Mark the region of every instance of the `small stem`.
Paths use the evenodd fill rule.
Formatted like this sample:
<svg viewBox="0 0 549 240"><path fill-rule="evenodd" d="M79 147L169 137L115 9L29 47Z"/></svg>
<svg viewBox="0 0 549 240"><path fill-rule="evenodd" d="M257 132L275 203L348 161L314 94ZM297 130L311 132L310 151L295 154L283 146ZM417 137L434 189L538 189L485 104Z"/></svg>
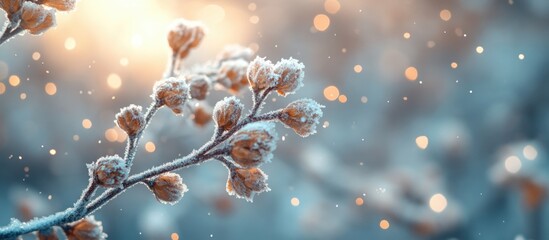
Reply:
<svg viewBox="0 0 549 240"><path fill-rule="evenodd" d="M171 57L170 60L167 71L165 75L167 77L174 77L176 76L176 72L177 68L176 65L178 65L177 62L178 58L177 55L179 55L175 52L173 52Z"/></svg>
<svg viewBox="0 0 549 240"><path fill-rule="evenodd" d="M8 40L14 36L25 30L22 28L18 27L12 30L11 29L10 27L7 27L0 38L0 45L1 45Z"/></svg>
<svg viewBox="0 0 549 240"><path fill-rule="evenodd" d="M262 92L258 92L254 91L253 94L253 108L248 116L248 117L252 117L256 115L259 111L266 98L270 93L272 91L276 88L272 87L271 87L266 89L265 89L261 95L259 94Z"/></svg>
<svg viewBox="0 0 549 240"><path fill-rule="evenodd" d="M233 162L229 160L225 157L217 157L216 159L221 162L230 170L236 169L237 167Z"/></svg>
<svg viewBox="0 0 549 240"><path fill-rule="evenodd" d="M158 110L162 105L158 102L154 101L156 102L151 103L146 113L145 114L145 120L144 127L134 136L129 136L124 158L126 162L127 169L131 169L134 160L138 145L139 141L141 138L145 129L147 128L152 118Z"/></svg>

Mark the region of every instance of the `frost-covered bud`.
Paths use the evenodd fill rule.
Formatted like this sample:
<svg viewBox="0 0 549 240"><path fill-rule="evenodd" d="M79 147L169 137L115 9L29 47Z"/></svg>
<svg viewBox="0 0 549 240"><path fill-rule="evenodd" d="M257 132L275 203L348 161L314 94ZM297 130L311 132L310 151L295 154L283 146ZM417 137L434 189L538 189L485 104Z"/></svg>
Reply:
<svg viewBox="0 0 549 240"><path fill-rule="evenodd" d="M190 95L192 99L203 100L205 99L209 92L210 86L210 81L208 77L204 75L190 75L186 77L186 81L189 86L190 91Z"/></svg>
<svg viewBox="0 0 549 240"><path fill-rule="evenodd" d="M304 65L296 59L291 58L289 59L282 59L276 63L275 67L274 72L279 75L279 79L277 84L276 89L279 95L284 96L294 93L303 85L304 71Z"/></svg>
<svg viewBox="0 0 549 240"><path fill-rule="evenodd" d="M43 0L42 3L43 4L50 7L54 8L60 11L69 11L74 9L75 8L76 0Z"/></svg>
<svg viewBox="0 0 549 240"><path fill-rule="evenodd" d="M229 143L231 147L230 154L233 160L241 166L247 168L256 167L265 162L270 162L273 156L272 152L276 149L276 144L277 136L274 123L268 122L262 122L260 123L256 123L250 124L238 131L231 139Z"/></svg>
<svg viewBox="0 0 549 240"><path fill-rule="evenodd" d="M12 15L18 12L21 8L23 4L23 0L0 0L0 8L2 8L7 14L8 19L12 20Z"/></svg>
<svg viewBox="0 0 549 240"><path fill-rule="evenodd" d="M171 26L167 37L169 45L174 53L174 54L178 54L179 58L185 58L189 53L192 48L196 48L199 44L204 36L205 31L203 26L199 22L191 21L183 19L178 19Z"/></svg>
<svg viewBox="0 0 549 240"><path fill-rule="evenodd" d="M276 85L277 77L274 73L274 65L270 61L260 57L256 57L249 65L247 71L247 76L249 83L251 87L254 91L259 91Z"/></svg>
<svg viewBox="0 0 549 240"><path fill-rule="evenodd" d="M140 132L144 128L145 122L144 117L142 113L142 107L132 104L127 107L121 108L119 113L115 115L116 119L116 124L130 136L134 136Z"/></svg>
<svg viewBox="0 0 549 240"><path fill-rule="evenodd" d="M165 204L174 204L178 202L188 190L187 186L183 182L181 177L177 174L168 172L160 175L153 180L149 184L148 182L149 187L154 194L158 201Z"/></svg>
<svg viewBox="0 0 549 240"><path fill-rule="evenodd" d="M95 164L93 165L94 169L93 173L99 185L106 187L116 187L121 186L124 180L128 177L129 173L129 169L127 168L126 163L122 158L117 155L112 156L107 156L99 158Z"/></svg>
<svg viewBox="0 0 549 240"><path fill-rule="evenodd" d="M225 46L223 50L217 55L216 60L219 64L225 61L232 60L241 59L247 61L251 61L255 53L254 52L251 48L246 47L239 45L227 45L229 46Z"/></svg>
<svg viewBox="0 0 549 240"><path fill-rule="evenodd" d="M108 237L103 231L102 223L100 221L96 221L94 217L90 216L80 220L71 224L69 228L64 229L67 236L68 240L104 240Z"/></svg>
<svg viewBox="0 0 549 240"><path fill-rule="evenodd" d="M40 35L45 32L49 29L56 26L56 21L55 10L51 9L47 10L46 15L43 21L35 27L30 29L29 30L30 33L34 35Z"/></svg>
<svg viewBox="0 0 549 240"><path fill-rule="evenodd" d="M244 106L239 99L234 96L226 97L222 100L216 103L214 107L213 114L213 118L219 128L221 128L225 130L229 130L235 126L238 122L240 118Z"/></svg>
<svg viewBox="0 0 549 240"><path fill-rule="evenodd" d="M48 11L41 5L35 3L33 2L27 1L23 3L21 13L21 20L20 27L24 29L30 30L36 27L43 22L46 16Z"/></svg>
<svg viewBox="0 0 549 240"><path fill-rule="evenodd" d="M58 235L53 227L52 227L42 230L36 232L36 237L37 235L38 240L59 240L59 236Z"/></svg>
<svg viewBox="0 0 549 240"><path fill-rule="evenodd" d="M202 127L209 123L212 119L212 111L210 107L203 106L199 105L194 110L193 119L194 123L200 127Z"/></svg>
<svg viewBox="0 0 549 240"><path fill-rule="evenodd" d="M266 182L268 177L263 171L257 168L241 169L236 169L231 170L230 175L227 182L226 189L229 195L234 195L239 198L245 198L248 202L253 202L254 195L258 193L270 191Z"/></svg>
<svg viewBox="0 0 549 240"><path fill-rule="evenodd" d="M241 59L228 61L223 62L219 70L218 78L217 82L226 88L230 91L234 93L238 92L241 89L249 85L247 77L247 69L249 64L247 61Z"/></svg>
<svg viewBox="0 0 549 240"><path fill-rule="evenodd" d="M316 133L316 126L318 125L319 121L323 114L322 109L324 106L319 104L315 101L311 99L301 99L291 103L283 109L282 113L279 119L286 127L291 128L299 135L303 137L306 137L315 133Z"/></svg>
<svg viewBox="0 0 549 240"><path fill-rule="evenodd" d="M170 78L156 82L153 89L153 98L161 104L165 105L170 108L173 112L180 115L183 111L184 106L189 97L189 88L187 84L182 80L171 77Z"/></svg>

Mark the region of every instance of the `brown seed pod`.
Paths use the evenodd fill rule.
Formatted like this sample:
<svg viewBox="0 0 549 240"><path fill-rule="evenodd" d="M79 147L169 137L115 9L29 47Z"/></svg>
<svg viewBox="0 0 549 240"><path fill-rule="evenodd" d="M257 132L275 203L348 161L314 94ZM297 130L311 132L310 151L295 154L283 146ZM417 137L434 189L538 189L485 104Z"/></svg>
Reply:
<svg viewBox="0 0 549 240"><path fill-rule="evenodd" d="M257 168L251 168L249 169L237 169L231 170L231 172L227 182L226 189L229 195L234 195L239 198L243 198L252 203L254 195L259 193L264 192L270 191L266 182L268 176L264 172Z"/></svg>
<svg viewBox="0 0 549 240"><path fill-rule="evenodd" d="M129 171L124 160L117 155L112 156L108 156L99 158L96 163L92 165L94 169L93 173L99 185L106 187L119 187L128 176L129 175Z"/></svg>
<svg viewBox="0 0 549 240"><path fill-rule="evenodd" d="M158 201L165 204L174 204L178 202L188 190L187 186L183 182L181 177L177 174L168 172L160 175L150 182L149 187L154 194Z"/></svg>
<svg viewBox="0 0 549 240"><path fill-rule="evenodd" d="M272 152L276 149L276 140L277 136L274 130L274 123L255 123L248 125L236 133L232 138L229 143L231 147L230 153L233 160L241 166L245 168L257 167L263 163L271 161L273 156Z"/></svg>
<svg viewBox="0 0 549 240"><path fill-rule="evenodd" d="M282 113L279 118L279 119L286 127L291 128L299 135L303 137L306 137L315 133L316 133L316 126L318 125L319 121L323 114L322 110L323 106L319 104L315 101L311 99L301 99L291 103L286 107L284 108Z"/></svg>
<svg viewBox="0 0 549 240"><path fill-rule="evenodd" d="M213 117L218 127L225 130L229 130L237 124L239 120L244 106L237 97L232 96L230 97L226 97L222 100L216 103L214 107L213 113Z"/></svg>
<svg viewBox="0 0 549 240"><path fill-rule="evenodd" d="M103 231L102 223L100 221L96 221L93 215L85 218L71 224L69 228L65 229L65 233L67 236L68 240L105 240L107 236Z"/></svg>
<svg viewBox="0 0 549 240"><path fill-rule="evenodd" d="M184 106L189 97L189 88L187 84L182 80L171 77L170 78L156 82L153 89L153 93L152 97L159 103L168 107L176 114L182 114Z"/></svg>
<svg viewBox="0 0 549 240"><path fill-rule="evenodd" d="M142 107L132 104L127 107L121 108L119 113L115 115L116 119L115 123L130 136L134 136L140 132L144 128L145 122L144 117L142 113Z"/></svg>

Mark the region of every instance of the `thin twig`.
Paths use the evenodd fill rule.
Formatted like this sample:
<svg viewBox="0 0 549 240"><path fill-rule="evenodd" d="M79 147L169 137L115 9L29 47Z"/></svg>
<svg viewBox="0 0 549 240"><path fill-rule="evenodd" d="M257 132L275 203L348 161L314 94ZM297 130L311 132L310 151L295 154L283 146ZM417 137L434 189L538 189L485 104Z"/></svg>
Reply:
<svg viewBox="0 0 549 240"><path fill-rule="evenodd" d="M0 38L0 45L1 45L8 40L14 36L20 33L25 30L22 28L18 27L12 30L11 29L10 27L7 27L4 32ZM10 30L12 31L9 31Z"/></svg>

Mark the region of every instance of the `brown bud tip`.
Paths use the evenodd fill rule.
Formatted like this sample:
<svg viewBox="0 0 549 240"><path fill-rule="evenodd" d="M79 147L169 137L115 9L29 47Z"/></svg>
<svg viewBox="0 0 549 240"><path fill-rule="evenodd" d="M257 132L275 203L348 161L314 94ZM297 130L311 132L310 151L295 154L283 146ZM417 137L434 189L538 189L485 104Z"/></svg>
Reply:
<svg viewBox="0 0 549 240"><path fill-rule="evenodd" d="M182 80L171 77L170 78L156 82L153 89L153 99L159 103L165 105L171 109L175 114L182 114L184 106L189 97L189 88L187 84Z"/></svg>
<svg viewBox="0 0 549 240"><path fill-rule="evenodd" d="M13 14L14 14L19 11L22 7L23 3L23 0L0 0L0 8L2 8L7 14L8 19L12 20L11 19Z"/></svg>
<svg viewBox="0 0 549 240"><path fill-rule="evenodd" d="M205 31L203 26L198 22L185 20L186 19L177 19L172 25L168 33L168 43L175 55L176 53L181 58L185 58L188 54L192 48L196 48L199 44L204 36Z"/></svg>
<svg viewBox="0 0 549 240"><path fill-rule="evenodd" d="M186 81L189 86L190 91L190 95L192 99L200 100L204 100L208 94L209 93L210 85L210 81L208 77L204 75L190 75L186 77Z"/></svg>
<svg viewBox="0 0 549 240"><path fill-rule="evenodd" d="M233 96L229 97L226 97L222 100L216 103L214 107L213 114L213 118L219 128L221 128L225 130L229 130L237 124L240 118L242 111L244 107L238 98Z"/></svg>
<svg viewBox="0 0 549 240"><path fill-rule="evenodd" d="M94 175L99 185L106 187L119 187L128 176L129 172L128 168L126 166L126 162L122 158L117 155L112 156L107 156L99 158L96 163L94 167Z"/></svg>
<svg viewBox="0 0 549 240"><path fill-rule="evenodd" d="M276 85L277 84L278 76L274 74L274 65L269 60L265 60L265 58L256 57L249 65L247 71L247 77L250 85L253 90L256 91L262 90Z"/></svg>
<svg viewBox="0 0 549 240"><path fill-rule="evenodd" d="M53 227L51 227L46 229L38 231L36 233L38 240L59 240L59 236L58 235Z"/></svg>
<svg viewBox="0 0 549 240"><path fill-rule="evenodd" d="M257 168L252 168L248 169L237 169L231 170L231 172L227 182L226 189L229 195L234 195L239 198L245 198L248 202L253 202L254 195L259 193L264 192L270 191L266 182L268 176L264 172Z"/></svg>
<svg viewBox="0 0 549 240"><path fill-rule="evenodd" d="M35 3L33 2L27 1L23 3L21 13L21 20L20 27L28 30L32 29L36 27L43 22L46 16L47 10L41 5Z"/></svg>
<svg viewBox="0 0 549 240"><path fill-rule="evenodd" d="M93 216L90 216L70 224L69 228L65 230L68 240L105 240L107 236L103 231L102 223L100 221L96 221Z"/></svg>
<svg viewBox="0 0 549 240"><path fill-rule="evenodd" d="M50 9L46 11L46 14L44 20L39 24L36 27L29 29L29 32L34 35L40 35L45 32L49 29L56 26L56 22L55 11L56 10Z"/></svg>
<svg viewBox="0 0 549 240"><path fill-rule="evenodd" d="M275 74L279 75L279 79L277 84L276 89L279 95L284 96L295 93L303 84L304 72L304 65L295 59L291 58L289 59L283 59L276 63L274 70Z"/></svg>
<svg viewBox="0 0 549 240"><path fill-rule="evenodd" d="M241 89L249 85L247 77L247 69L249 64L247 61L240 59L236 60L232 60L223 62L220 67L219 70L217 82L230 91L230 92L235 93Z"/></svg>
<svg viewBox="0 0 549 240"><path fill-rule="evenodd" d="M74 9L75 8L76 0L43 0L42 4L56 9L60 11L69 11Z"/></svg>
<svg viewBox="0 0 549 240"><path fill-rule="evenodd" d="M134 136L140 132L144 128L145 122L144 117L142 113L142 107L132 104L127 107L121 108L119 113L115 115L116 119L116 124L130 136Z"/></svg>
<svg viewBox="0 0 549 240"><path fill-rule="evenodd" d="M155 178L149 185L149 187L154 194L158 201L165 204L174 204L178 202L188 190L187 186L183 182L181 177L177 174L167 172L169 173L164 173Z"/></svg>
<svg viewBox="0 0 549 240"><path fill-rule="evenodd" d="M302 137L306 137L315 133L316 133L316 127L319 123L319 119L323 116L322 108L325 106L319 104L315 101L311 99L301 99L291 103L286 107L284 108L282 113L279 118L279 119L286 127L291 128L299 135Z"/></svg>
<svg viewBox="0 0 549 240"><path fill-rule="evenodd" d="M219 64L220 63L230 60L234 60L241 59L246 61L250 61L252 60L255 53L254 52L251 48L246 47L239 45L228 45L224 47L224 49L217 55L216 60Z"/></svg>
<svg viewBox="0 0 549 240"><path fill-rule="evenodd" d="M265 162L270 162L273 156L272 152L276 149L276 142L277 136L274 123L270 122L257 123L249 124L234 135L230 141L231 150L230 154L234 161L244 168L256 167Z"/></svg>
<svg viewBox="0 0 549 240"><path fill-rule="evenodd" d="M202 127L209 123L212 119L212 111L210 107L199 105L194 109L194 113L193 118L194 123L200 127Z"/></svg>

